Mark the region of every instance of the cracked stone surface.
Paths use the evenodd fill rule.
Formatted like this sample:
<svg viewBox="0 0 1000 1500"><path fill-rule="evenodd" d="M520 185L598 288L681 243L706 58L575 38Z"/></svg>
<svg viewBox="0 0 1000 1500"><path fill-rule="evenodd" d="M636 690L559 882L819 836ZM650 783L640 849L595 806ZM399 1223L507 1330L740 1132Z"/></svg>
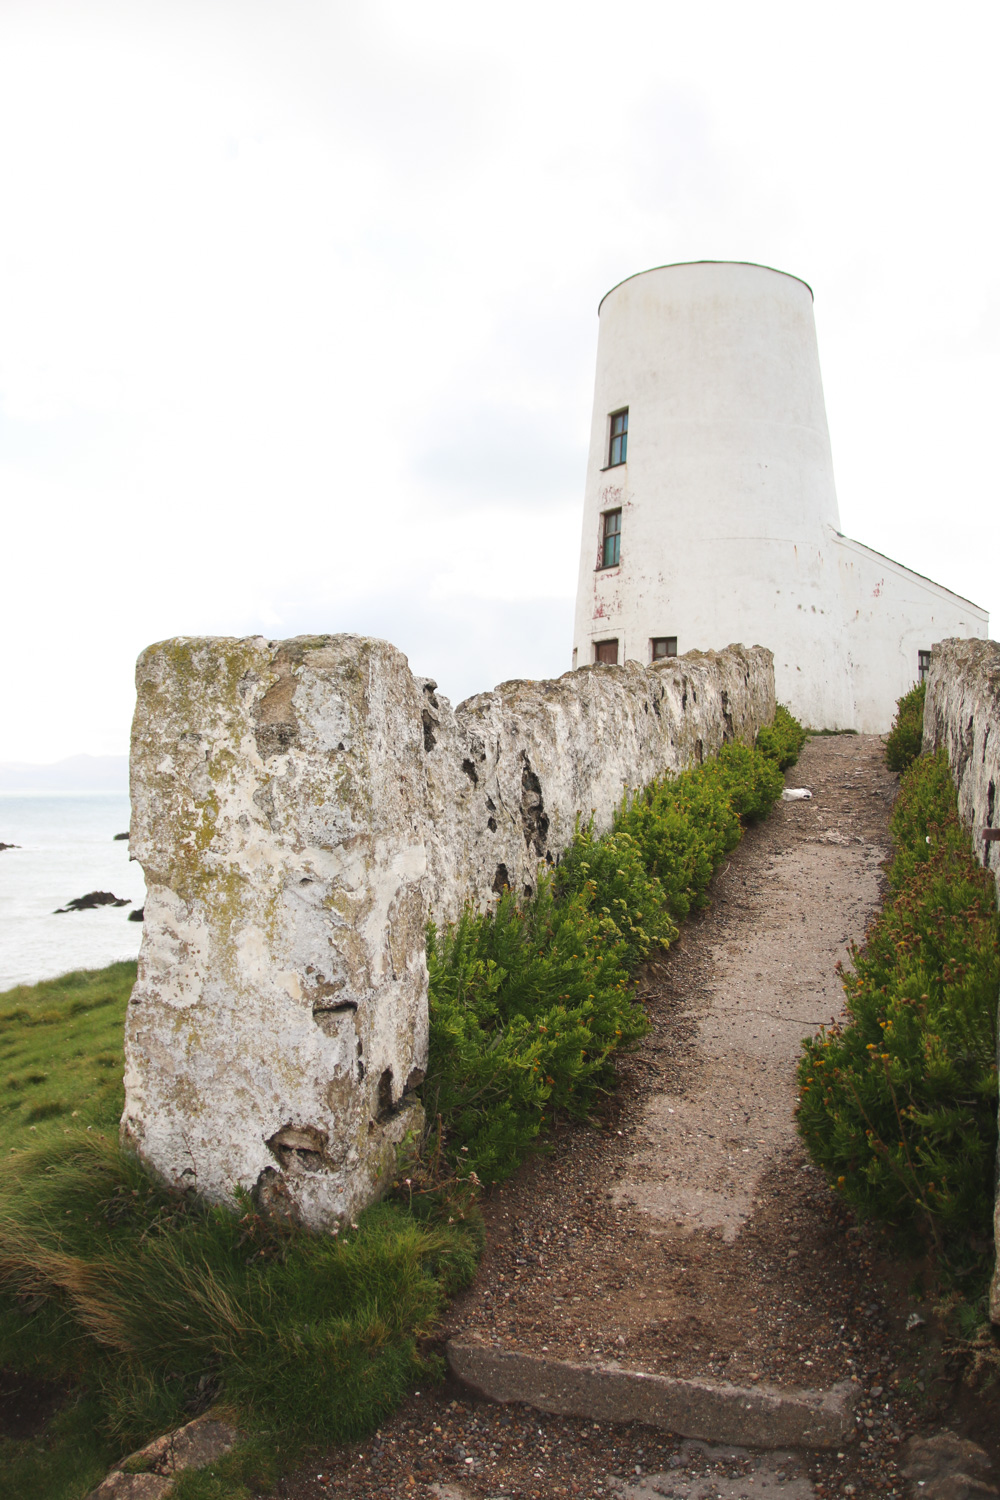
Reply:
<svg viewBox="0 0 1000 1500"><path fill-rule="evenodd" d="M231 1426L206 1415L155 1439L123 1460L90 1495L86 1500L165 1500L173 1490L175 1477L186 1470L202 1468L227 1454L242 1435Z"/></svg>

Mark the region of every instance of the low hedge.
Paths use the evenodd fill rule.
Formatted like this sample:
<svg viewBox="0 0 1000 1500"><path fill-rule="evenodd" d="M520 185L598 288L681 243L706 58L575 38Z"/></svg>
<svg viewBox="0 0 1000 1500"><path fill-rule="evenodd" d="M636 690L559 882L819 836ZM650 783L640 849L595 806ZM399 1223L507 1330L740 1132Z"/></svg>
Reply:
<svg viewBox="0 0 1000 1500"><path fill-rule="evenodd" d="M667 948L691 908L705 905L711 876L740 838L744 824L763 818L781 795L783 780L778 762L800 731L787 713L780 734L762 745L725 744L716 758L674 777L665 777L625 799L608 834L595 838L592 824L579 829L553 875L542 875L535 895L522 901L506 890L495 907L483 914L469 907L450 930L429 929L430 1045L428 1072L422 1094L432 1133L432 1152L483 1182L497 1182L514 1170L556 1115L582 1118L612 1085L611 1054L639 1040L649 1024L635 997L631 974L653 948Z"/></svg>
<svg viewBox="0 0 1000 1500"><path fill-rule="evenodd" d="M761 727L756 738L756 747L775 760L780 770L787 769L796 762L807 737L807 732L783 705L777 705L772 725Z"/></svg>
<svg viewBox="0 0 1000 1500"><path fill-rule="evenodd" d="M1000 971L1000 933L993 880L973 858L968 835L959 823L954 790L944 753L916 760L904 776L891 823L895 852L889 875L890 895L862 950L853 951L853 968L843 972L848 1020L805 1042L799 1073L798 1127L814 1160L857 1213L933 1250L942 1269L956 1274L982 1269L991 1237L997 1132L996 1014Z"/></svg>
<svg viewBox="0 0 1000 1500"><path fill-rule="evenodd" d="M898 772L904 772L921 753L924 708L927 684L920 682L897 700L897 712L892 726L886 740L885 759L889 769Z"/></svg>

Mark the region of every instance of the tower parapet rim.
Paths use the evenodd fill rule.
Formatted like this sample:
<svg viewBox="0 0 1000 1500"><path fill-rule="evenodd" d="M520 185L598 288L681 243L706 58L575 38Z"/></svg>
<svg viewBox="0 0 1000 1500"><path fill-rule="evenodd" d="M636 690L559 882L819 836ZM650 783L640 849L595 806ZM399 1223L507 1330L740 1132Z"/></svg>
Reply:
<svg viewBox="0 0 1000 1500"><path fill-rule="evenodd" d="M738 265L762 269L800 282L809 292L811 299L815 300L812 287L799 276L762 263L750 262L739 260L719 260L707 258L692 261L669 263L649 268L643 271L631 274L612 286L601 298L597 309L599 317L604 301L616 290L627 282L655 271L699 265Z"/></svg>

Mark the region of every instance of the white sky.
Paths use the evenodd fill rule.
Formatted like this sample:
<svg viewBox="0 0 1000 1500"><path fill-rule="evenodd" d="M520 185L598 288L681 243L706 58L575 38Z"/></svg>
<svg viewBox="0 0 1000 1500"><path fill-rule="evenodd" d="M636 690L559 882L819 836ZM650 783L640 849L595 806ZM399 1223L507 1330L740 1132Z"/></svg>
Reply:
<svg viewBox="0 0 1000 1500"><path fill-rule="evenodd" d="M135 654L164 635L358 630L391 638L455 700L505 677L555 675L568 664L599 297L623 276L659 263L700 258L757 260L798 274L812 284L844 531L998 611L996 415L1000 393L1000 280L996 167L998 7L984 3L621 3L337 3L319 0L0 0L0 606L4 639L0 760L126 751Z"/></svg>

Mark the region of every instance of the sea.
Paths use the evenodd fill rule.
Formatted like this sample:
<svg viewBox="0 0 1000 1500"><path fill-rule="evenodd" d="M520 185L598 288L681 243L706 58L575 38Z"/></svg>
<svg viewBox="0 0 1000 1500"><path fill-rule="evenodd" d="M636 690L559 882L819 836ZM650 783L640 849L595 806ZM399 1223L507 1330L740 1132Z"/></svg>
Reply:
<svg viewBox="0 0 1000 1500"><path fill-rule="evenodd" d="M130 861L127 841L114 838L129 829L130 804L128 794L111 792L73 793L0 793L0 843L18 846L0 850L0 992L83 968L95 968L138 955L143 924L127 920L130 911L142 908L146 891L140 864ZM55 909L92 891L109 891L131 904L57 914Z"/></svg>

